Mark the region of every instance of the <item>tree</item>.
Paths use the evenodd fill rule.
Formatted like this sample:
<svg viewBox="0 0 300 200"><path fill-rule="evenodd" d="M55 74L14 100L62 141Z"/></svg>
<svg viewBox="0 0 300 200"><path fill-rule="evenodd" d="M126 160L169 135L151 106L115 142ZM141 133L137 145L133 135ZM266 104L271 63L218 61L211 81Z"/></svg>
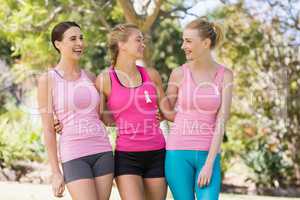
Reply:
<svg viewBox="0 0 300 200"><path fill-rule="evenodd" d="M227 33L225 42L218 55L234 69L236 80L236 97L233 104L234 111L229 130L229 141L228 150L239 154L256 175L254 181L259 188L266 187L287 187L299 183L299 173L300 157L296 150L300 145L299 126L299 83L299 46L296 39L299 34L299 10L296 10L294 5L297 1L266 1L259 7L250 7L256 3L248 5L241 1L235 4L225 1L226 5L216 13L214 17L223 20ZM287 12L282 16L278 16L278 13ZM264 6L267 10L260 10ZM240 151L234 151L238 147ZM271 19L264 16L272 17Z"/></svg>

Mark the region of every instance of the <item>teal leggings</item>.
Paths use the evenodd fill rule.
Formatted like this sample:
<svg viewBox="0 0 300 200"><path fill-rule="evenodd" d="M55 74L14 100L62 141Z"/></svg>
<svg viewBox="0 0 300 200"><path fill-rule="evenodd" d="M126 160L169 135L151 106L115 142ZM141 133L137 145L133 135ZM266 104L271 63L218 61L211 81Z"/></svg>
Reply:
<svg viewBox="0 0 300 200"><path fill-rule="evenodd" d="M174 200L195 200L195 193L198 200L218 200L219 195L221 186L221 177L220 156L218 153L216 157L213 168L212 174L211 181L209 185L201 188L197 185L198 176L201 170L205 163L208 153L207 151L185 150L166 150L165 170L165 174L167 181L172 193Z"/></svg>

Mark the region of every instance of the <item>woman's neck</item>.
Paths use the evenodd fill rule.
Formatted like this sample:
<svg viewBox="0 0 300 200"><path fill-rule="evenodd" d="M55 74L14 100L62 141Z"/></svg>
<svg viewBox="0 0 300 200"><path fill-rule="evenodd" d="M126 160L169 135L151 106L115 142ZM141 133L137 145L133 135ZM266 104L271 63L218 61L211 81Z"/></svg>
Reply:
<svg viewBox="0 0 300 200"><path fill-rule="evenodd" d="M114 68L123 72L130 75L131 74L136 72L137 71L136 64L136 60L127 56L123 56L122 54L119 54L117 58L116 64L115 64Z"/></svg>
<svg viewBox="0 0 300 200"><path fill-rule="evenodd" d="M60 71L61 69L65 74L69 74L78 73L80 70L78 63L78 61L77 60L65 59L62 57L61 58L58 64L57 63L57 67Z"/></svg>
<svg viewBox="0 0 300 200"><path fill-rule="evenodd" d="M207 70L211 69L215 67L216 63L211 55L212 54L206 54L208 55L203 55L198 57L198 58L191 61L190 64L191 68L195 69L196 70Z"/></svg>

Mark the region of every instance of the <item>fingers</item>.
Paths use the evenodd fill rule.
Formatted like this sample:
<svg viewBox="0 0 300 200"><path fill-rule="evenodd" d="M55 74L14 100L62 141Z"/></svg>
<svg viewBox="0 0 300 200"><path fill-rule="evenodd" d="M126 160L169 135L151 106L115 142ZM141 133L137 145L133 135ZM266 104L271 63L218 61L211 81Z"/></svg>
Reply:
<svg viewBox="0 0 300 200"><path fill-rule="evenodd" d="M211 180L211 177L208 177L208 180L207 185L209 185Z"/></svg>
<svg viewBox="0 0 300 200"><path fill-rule="evenodd" d="M54 124L60 123L58 122L60 121L56 118L54 118Z"/></svg>
<svg viewBox="0 0 300 200"><path fill-rule="evenodd" d="M198 177L198 179L197 183L200 188L201 186L201 180L202 182L201 178L202 180L201 173Z"/></svg>
<svg viewBox="0 0 300 200"><path fill-rule="evenodd" d="M156 115L156 120L159 122L163 121L163 116L160 110L158 108Z"/></svg>
<svg viewBox="0 0 300 200"><path fill-rule="evenodd" d="M202 175L201 175L198 180L198 185L199 187L203 187L208 186L210 182L210 178L206 176Z"/></svg>
<svg viewBox="0 0 300 200"><path fill-rule="evenodd" d="M53 195L56 197L60 197L60 195L58 191L59 191L59 188L57 187L53 187Z"/></svg>
<svg viewBox="0 0 300 200"><path fill-rule="evenodd" d="M156 117L156 118L160 123L161 119L161 115L160 112L157 112Z"/></svg>
<svg viewBox="0 0 300 200"><path fill-rule="evenodd" d="M203 181L204 177L200 176L198 183L198 185L199 187L203 187Z"/></svg>
<svg viewBox="0 0 300 200"><path fill-rule="evenodd" d="M53 186L53 193L55 197L63 197L63 193L65 188L64 184L62 184L58 186Z"/></svg>
<svg viewBox="0 0 300 200"><path fill-rule="evenodd" d="M207 186L208 180L207 176L206 178L205 176L203 179L202 187L203 187Z"/></svg>
<svg viewBox="0 0 300 200"><path fill-rule="evenodd" d="M125 30L125 26L123 25L117 25L117 27L120 31L124 32Z"/></svg>
<svg viewBox="0 0 300 200"><path fill-rule="evenodd" d="M54 128L56 133L61 134L61 131L62 129L60 125L55 125Z"/></svg>
<svg viewBox="0 0 300 200"><path fill-rule="evenodd" d="M55 197L63 197L63 194L65 187L63 176L59 173L54 173L52 176L52 187L53 193Z"/></svg>
<svg viewBox="0 0 300 200"><path fill-rule="evenodd" d="M58 192L59 197L62 197L64 192L65 187L63 183L62 185L60 185Z"/></svg>
<svg viewBox="0 0 300 200"><path fill-rule="evenodd" d="M199 184L198 183L199 187L204 187L205 185L205 177L200 177Z"/></svg>
<svg viewBox="0 0 300 200"><path fill-rule="evenodd" d="M61 134L62 128L62 124L56 119L54 119L54 128L56 133Z"/></svg>

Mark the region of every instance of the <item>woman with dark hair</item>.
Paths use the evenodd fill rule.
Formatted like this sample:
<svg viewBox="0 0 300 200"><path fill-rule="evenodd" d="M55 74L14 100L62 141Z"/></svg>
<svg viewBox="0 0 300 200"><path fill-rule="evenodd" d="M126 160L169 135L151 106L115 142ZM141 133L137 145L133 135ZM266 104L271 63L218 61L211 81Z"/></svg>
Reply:
<svg viewBox="0 0 300 200"><path fill-rule="evenodd" d="M64 185L65 183L73 199L80 200L88 200L109 199L112 186L114 167L114 162L111 145L105 127L100 119L101 105L100 96L94 84L95 76L81 69L79 65L79 59L83 53L84 47L83 36L79 25L74 22L63 22L56 25L53 29L51 37L52 43L54 47L60 54L60 59L57 65L39 78L38 85L38 102L41 115L44 133L44 138L52 173L52 182L53 192L56 197L61 197L64 191ZM57 142L54 127L53 115L56 115L59 121L63 125L62 133L59 139L59 149L57 149ZM62 163L62 173L59 165L60 160ZM60 158L56 155L59 150Z"/></svg>

